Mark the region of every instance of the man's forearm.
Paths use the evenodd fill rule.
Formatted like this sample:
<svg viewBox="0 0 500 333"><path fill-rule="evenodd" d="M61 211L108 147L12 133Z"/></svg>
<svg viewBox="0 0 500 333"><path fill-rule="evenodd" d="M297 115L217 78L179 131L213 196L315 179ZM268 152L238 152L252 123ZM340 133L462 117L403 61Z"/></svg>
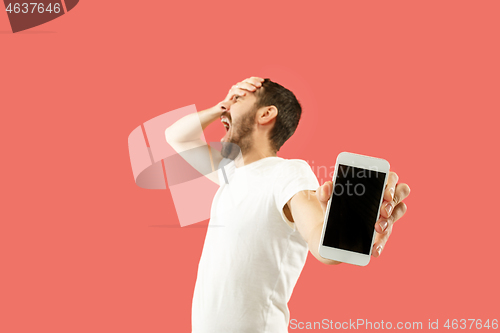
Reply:
<svg viewBox="0 0 500 333"><path fill-rule="evenodd" d="M301 235L308 244L309 251L313 254L316 259L325 264L332 265L340 264L339 262L321 257L319 253L319 247L325 216L324 218L325 211L322 209L320 201L318 199L316 191L304 190L306 191L301 191L292 197L288 203L292 217Z"/></svg>
<svg viewBox="0 0 500 333"><path fill-rule="evenodd" d="M166 129L165 133L167 141L172 142L186 142L198 140L206 127L215 120L219 118L222 112L220 106L218 105L213 107L193 114L190 114L180 119L176 122Z"/></svg>

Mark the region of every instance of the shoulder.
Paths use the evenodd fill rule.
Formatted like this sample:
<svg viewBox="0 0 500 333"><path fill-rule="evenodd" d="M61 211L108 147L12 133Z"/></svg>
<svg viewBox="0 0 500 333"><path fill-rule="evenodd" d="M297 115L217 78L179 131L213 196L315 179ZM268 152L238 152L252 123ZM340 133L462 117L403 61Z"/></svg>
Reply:
<svg viewBox="0 0 500 333"><path fill-rule="evenodd" d="M270 158L266 158L265 165L272 166L290 167L297 166L309 166L308 162L304 160L300 159L287 159L280 157L275 156L275 157Z"/></svg>
<svg viewBox="0 0 500 333"><path fill-rule="evenodd" d="M312 170L309 164L305 160L297 159L282 159L282 163L279 165L279 169L283 172L283 171L288 172L295 174L313 173L312 172Z"/></svg>
<svg viewBox="0 0 500 333"><path fill-rule="evenodd" d="M279 157L275 157L271 158L266 158L258 167L259 171L263 172L268 175L272 174L279 176L289 174L295 174L307 172L312 172L310 167L308 163L304 160L298 159L287 159Z"/></svg>
<svg viewBox="0 0 500 333"><path fill-rule="evenodd" d="M303 182L312 183L315 187L317 183L317 178L310 166L305 160L297 159L280 159L279 163L277 163L273 171L274 181L279 183L282 182L286 183Z"/></svg>
<svg viewBox="0 0 500 333"><path fill-rule="evenodd" d="M310 169L310 166L308 162L304 160L300 159L286 159L288 160L284 160L288 163L288 165L292 166L296 166L297 167Z"/></svg>

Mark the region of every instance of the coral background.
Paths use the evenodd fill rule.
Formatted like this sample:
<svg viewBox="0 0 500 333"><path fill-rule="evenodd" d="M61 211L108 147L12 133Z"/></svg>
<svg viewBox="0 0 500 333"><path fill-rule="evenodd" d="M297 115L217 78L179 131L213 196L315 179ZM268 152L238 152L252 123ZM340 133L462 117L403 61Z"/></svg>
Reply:
<svg viewBox="0 0 500 333"><path fill-rule="evenodd" d="M292 90L304 106L304 115L296 133L279 153L279 157L304 159L314 166L333 166L338 152L346 151L386 158L402 181L411 186L407 215L398 222L383 254L365 267L346 265L331 268L309 258L289 304L292 319L304 322L326 319L340 322L359 319L400 322L439 320L440 330L446 319L499 319L498 254L499 217L496 211L500 184L498 150L500 98L500 26L498 1L350 1L137 2L85 0L67 15L33 29L12 35L6 13L0 13L0 87L2 174L0 250L0 332L190 332L190 307L207 221L180 228L169 190L144 190L134 183L127 147L127 137L135 127L161 114L194 103L200 111L222 101L231 85L249 76L269 77ZM225 131L219 123L209 126L206 139L217 142Z"/></svg>

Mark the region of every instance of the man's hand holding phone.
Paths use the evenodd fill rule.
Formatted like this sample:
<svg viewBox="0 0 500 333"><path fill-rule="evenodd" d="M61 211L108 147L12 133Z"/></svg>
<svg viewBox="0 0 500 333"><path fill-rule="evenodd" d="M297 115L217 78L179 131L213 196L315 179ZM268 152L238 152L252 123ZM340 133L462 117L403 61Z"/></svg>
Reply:
<svg viewBox="0 0 500 333"><path fill-rule="evenodd" d="M410 189L408 185L403 183L398 184L399 176L394 172L389 172L386 186L383 195L383 202L380 211L380 215L375 225L376 234L373 243L373 247L371 252L373 257L379 257L392 231L394 223L402 217L406 213L407 207L403 200L407 198L410 192ZM316 192L317 197L321 205L324 215L326 216L328 208L328 204L333 192L333 181L328 181L321 185Z"/></svg>
<svg viewBox="0 0 500 333"><path fill-rule="evenodd" d="M384 201L382 204L380 217L375 226L375 229L377 233L373 247L372 255L377 258L381 253L392 231L394 223L402 217L406 213L407 207L403 200L407 198L410 193L410 189L408 185L404 183L398 183L399 177L395 172L390 172L388 176L388 181L384 193Z"/></svg>

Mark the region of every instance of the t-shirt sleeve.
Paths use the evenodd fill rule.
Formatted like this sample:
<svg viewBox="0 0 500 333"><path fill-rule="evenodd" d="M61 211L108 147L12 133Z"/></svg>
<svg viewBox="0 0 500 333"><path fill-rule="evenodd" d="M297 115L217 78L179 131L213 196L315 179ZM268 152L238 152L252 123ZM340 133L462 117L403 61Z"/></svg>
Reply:
<svg viewBox="0 0 500 333"><path fill-rule="evenodd" d="M290 226L295 225L287 219L283 211L283 208L288 201L297 193L304 190L316 190L319 186L318 180L308 164L308 163L302 160L288 160L279 168L274 185L274 194L276 206L284 221Z"/></svg>

